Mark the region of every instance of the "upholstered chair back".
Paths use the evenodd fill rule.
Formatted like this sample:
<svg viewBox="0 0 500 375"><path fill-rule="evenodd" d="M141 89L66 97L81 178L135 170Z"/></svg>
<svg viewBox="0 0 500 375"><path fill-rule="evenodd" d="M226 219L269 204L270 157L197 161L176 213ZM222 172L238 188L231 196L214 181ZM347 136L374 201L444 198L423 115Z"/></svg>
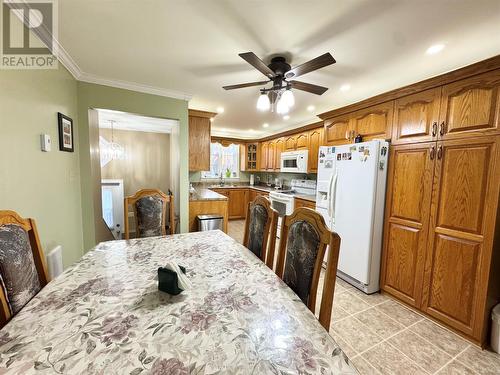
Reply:
<svg viewBox="0 0 500 375"><path fill-rule="evenodd" d="M129 212L129 208L132 207L134 214L136 231L135 236L139 238L166 235L166 219L167 205L169 206L170 234L174 234L175 230L174 205L174 199L173 195L167 195L161 191L156 189L144 189L137 192L132 196L124 198L124 208L125 238L130 239Z"/></svg>
<svg viewBox="0 0 500 375"><path fill-rule="evenodd" d="M335 233L329 231L321 214L309 208L297 208L292 215L284 217L282 224L280 239L280 245L276 270L277 275L291 288L308 308L314 313L316 306L316 298L321 270L325 252L328 246L328 255L319 315L320 323L329 331L331 313L340 245L340 237Z"/></svg>
<svg viewBox="0 0 500 375"><path fill-rule="evenodd" d="M278 214L276 210L272 209L269 199L263 196L257 196L253 202L249 202L246 217L244 239L243 244L273 270L276 237L276 233Z"/></svg>
<svg viewBox="0 0 500 375"><path fill-rule="evenodd" d="M35 223L33 219L23 219L13 211L0 211L0 300L1 304L0 321L1 326L11 317L20 311L48 282L48 277L43 252L41 248Z"/></svg>

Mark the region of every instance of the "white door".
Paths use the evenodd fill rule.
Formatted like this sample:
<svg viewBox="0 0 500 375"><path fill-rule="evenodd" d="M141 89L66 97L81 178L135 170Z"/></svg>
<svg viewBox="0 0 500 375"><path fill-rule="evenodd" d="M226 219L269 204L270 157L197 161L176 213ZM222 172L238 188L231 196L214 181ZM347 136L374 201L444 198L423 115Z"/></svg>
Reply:
<svg viewBox="0 0 500 375"><path fill-rule="evenodd" d="M341 244L338 267L339 270L362 283L368 284L371 260L373 223L375 200L377 161L379 149L379 141L372 141L351 145L341 146L336 149L337 157L336 161L337 181L336 186L332 194L335 200L334 209L332 213L332 229L341 236Z"/></svg>
<svg viewBox="0 0 500 375"><path fill-rule="evenodd" d="M124 209L123 205L124 199L123 180L119 179L103 179L101 183L102 197L102 210L103 218L109 228L112 232L115 239L121 239L124 226L123 219L124 221Z"/></svg>

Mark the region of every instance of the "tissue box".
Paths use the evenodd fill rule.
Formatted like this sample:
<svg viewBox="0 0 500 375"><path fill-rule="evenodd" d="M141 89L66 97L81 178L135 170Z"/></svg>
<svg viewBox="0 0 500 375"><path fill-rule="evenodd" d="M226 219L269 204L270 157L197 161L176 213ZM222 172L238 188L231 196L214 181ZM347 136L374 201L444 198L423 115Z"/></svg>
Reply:
<svg viewBox="0 0 500 375"><path fill-rule="evenodd" d="M158 289L169 294L174 295L178 295L183 291L178 286L178 278L177 273L169 269L161 267L158 270ZM182 266L178 266L185 275L186 269Z"/></svg>

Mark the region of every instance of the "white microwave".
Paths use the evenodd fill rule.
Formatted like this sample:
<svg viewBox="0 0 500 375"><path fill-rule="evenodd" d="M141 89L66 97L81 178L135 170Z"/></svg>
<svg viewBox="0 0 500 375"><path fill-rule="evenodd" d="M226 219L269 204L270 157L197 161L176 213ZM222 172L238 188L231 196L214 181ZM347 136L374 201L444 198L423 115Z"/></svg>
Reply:
<svg viewBox="0 0 500 375"><path fill-rule="evenodd" d="M281 152L280 169L281 172L298 173L307 173L308 161L308 150L297 150L299 151Z"/></svg>

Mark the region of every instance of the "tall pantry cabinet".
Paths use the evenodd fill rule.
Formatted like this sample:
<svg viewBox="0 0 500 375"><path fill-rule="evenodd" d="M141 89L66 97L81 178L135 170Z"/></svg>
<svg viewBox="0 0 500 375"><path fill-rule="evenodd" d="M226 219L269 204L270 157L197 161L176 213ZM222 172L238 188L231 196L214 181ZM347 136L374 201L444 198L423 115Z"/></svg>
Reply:
<svg viewBox="0 0 500 375"><path fill-rule="evenodd" d="M381 286L384 291L427 314L480 344L485 343L491 306L499 302L500 268L499 239L494 240L497 227L500 175L500 68L395 99L386 202Z"/></svg>

